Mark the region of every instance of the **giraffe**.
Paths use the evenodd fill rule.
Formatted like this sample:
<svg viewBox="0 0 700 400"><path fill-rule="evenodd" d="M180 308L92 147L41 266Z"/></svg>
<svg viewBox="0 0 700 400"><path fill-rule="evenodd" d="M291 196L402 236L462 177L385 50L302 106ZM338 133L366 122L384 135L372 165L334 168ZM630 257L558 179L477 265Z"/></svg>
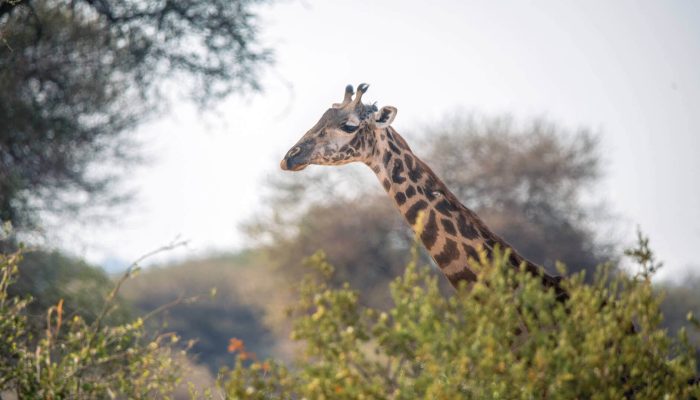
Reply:
<svg viewBox="0 0 700 400"><path fill-rule="evenodd" d="M469 259L479 260L479 249L490 256L497 245L503 250L510 249L509 262L514 268L524 264L527 271L540 277L545 287L554 289L558 299L565 300L568 296L560 285L560 277L548 275L542 268L524 258L504 240L489 229L474 212L462 204L425 162L414 154L405 140L391 125L397 113L397 109L391 105L380 108L362 102L362 97L370 85L363 83L358 86L356 95L352 85L346 85L343 102L334 104L324 112L320 119L286 154L279 165L285 171L300 171L310 164L321 165L341 165L353 162L362 162L371 168L400 212L415 232L419 213L423 212L424 220L419 235L421 241L452 286L457 288L460 281L475 282L476 274L470 267Z"/></svg>

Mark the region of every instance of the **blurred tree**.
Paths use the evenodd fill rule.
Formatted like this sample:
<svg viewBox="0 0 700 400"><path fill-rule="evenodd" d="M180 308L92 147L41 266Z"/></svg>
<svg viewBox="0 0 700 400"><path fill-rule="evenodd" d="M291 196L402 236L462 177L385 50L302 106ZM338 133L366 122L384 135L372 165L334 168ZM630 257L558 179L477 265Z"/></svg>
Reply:
<svg viewBox="0 0 700 400"><path fill-rule="evenodd" d="M19 271L14 284L8 288L8 293L13 296L22 297L30 296L32 300L26 307L29 322L33 329L43 329L46 322L45 313L47 309L63 300L64 304L64 314L71 318L76 315L80 315L86 322L91 323L103 310L105 301L114 284L104 271L98 267L90 265L77 258L68 256L57 251L42 251L38 250L25 253L19 267ZM116 309L108 315L107 323L124 323L130 314L120 297L115 300Z"/></svg>
<svg viewBox="0 0 700 400"><path fill-rule="evenodd" d="M338 266L338 273L333 280L338 284L347 281L355 287L363 287L366 300L373 304L387 304L391 297L385 285L403 271L411 241L411 232L404 228L405 223L384 194L369 194L360 201L341 199L328 203L314 204L302 218L297 222L299 230L296 235L276 241L274 245L268 248L269 258L280 265L280 270L294 275L304 273L300 261L322 247ZM428 261L427 253L424 260Z"/></svg>
<svg viewBox="0 0 700 400"><path fill-rule="evenodd" d="M663 295L663 302L660 306L664 316L663 325L668 328L671 333L675 333L685 328L688 333L689 340L694 346L698 357L700 360L700 330L694 329L690 321L688 321L688 314L690 313L697 319L700 315L700 276L690 276L677 283L671 283L667 282L659 286ZM698 372L700 372L700 364L697 364Z"/></svg>
<svg viewBox="0 0 700 400"><path fill-rule="evenodd" d="M503 236L521 252L534 261L549 267L559 260L571 265L571 270L592 269L598 264L611 259L612 243L598 240L592 225L602 208L586 204L582 199L600 178L599 149L594 136L587 129L572 133L545 121L535 121L523 127L516 126L508 117L480 118L472 116L465 118L447 118L444 124L427 128L425 136L412 146L466 205L474 209L494 231ZM385 285L401 272L413 237L405 222L365 166L332 169L311 169L295 174L276 175L268 184L268 209L243 226L253 241L270 254L269 258L281 273L298 279L301 273L300 259L322 248L338 270L333 282L339 284L346 281L362 290L363 300L373 305L388 304L389 296Z"/></svg>
<svg viewBox="0 0 700 400"><path fill-rule="evenodd" d="M151 317L147 326L152 331L157 332L167 326L166 330L177 333L182 339L194 341L190 354L195 357L196 362L206 365L214 376L222 365L230 365L233 359L226 352L229 339L233 336L245 339L260 358L274 354L275 340L265 322L265 314L261 304L273 298L272 290L260 290L259 280L270 280L261 271L254 258L245 253L234 256L220 256L203 260L193 260L163 268L148 268L135 279L125 282L121 292L136 314L146 315L168 304L173 305L163 312ZM217 294L210 299L208 295L214 287ZM280 291L280 286L275 286L276 291Z"/></svg>
<svg viewBox="0 0 700 400"><path fill-rule="evenodd" d="M587 128L572 132L545 120L539 119L518 126L510 117L487 118L470 115L448 118L444 124L427 128L425 139L427 145L426 160L465 205L475 210L492 229L508 241L526 257L552 271L557 261L564 261L572 271L588 270L592 272L597 264L613 260L613 242L603 240L595 232L607 228L598 224L606 214L603 206L592 204L595 186L601 177L599 141Z"/></svg>
<svg viewBox="0 0 700 400"><path fill-rule="evenodd" d="M258 68L271 60L271 52L259 45L254 7L262 0L153 0L149 1L75 0L0 1L0 171L0 219L12 221L17 228L32 228L39 225L38 212L73 211L98 204L107 205L121 198L124 193L112 193L119 171L138 159L128 133L147 116L164 107L162 94L176 78L178 87L189 87L189 97L205 107L233 92L258 89Z"/></svg>
<svg viewBox="0 0 700 400"><path fill-rule="evenodd" d="M347 166L337 169L310 170L297 174L288 174L271 177L267 184L267 208L242 226L251 239L253 246L258 246L267 256L269 266L274 272L284 274L289 282L297 282L306 270L300 261L322 248L338 268L333 282L338 285L346 281L355 287L363 288L363 301L379 306L388 304L391 296L386 290L386 285L403 271L412 241L412 234L388 197L378 189L373 176L362 174L357 166ZM426 253L423 261L428 262L429 258Z"/></svg>

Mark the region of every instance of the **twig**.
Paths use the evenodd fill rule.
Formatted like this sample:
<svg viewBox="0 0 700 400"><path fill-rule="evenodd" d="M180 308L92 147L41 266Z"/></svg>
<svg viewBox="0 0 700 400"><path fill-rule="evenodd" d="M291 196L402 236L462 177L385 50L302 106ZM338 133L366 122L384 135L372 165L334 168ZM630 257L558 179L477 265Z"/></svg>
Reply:
<svg viewBox="0 0 700 400"><path fill-rule="evenodd" d="M168 303L164 304L149 312L142 317L142 320L146 321L152 317L157 315L164 311L165 311L178 305L184 303L186 304L192 302L198 301L204 295L198 295L187 297L185 297L181 294L174 300Z"/></svg>
<svg viewBox="0 0 700 400"><path fill-rule="evenodd" d="M172 250L178 247L184 246L189 242L177 239L169 244L147 253L131 263L124 273L117 282L115 286L106 299L103 309L94 322L92 332L87 342L88 347L91 345L94 338L99 331L103 319L108 314L115 299L123 283L130 278L132 274L138 267L141 262L148 258L163 252Z"/></svg>

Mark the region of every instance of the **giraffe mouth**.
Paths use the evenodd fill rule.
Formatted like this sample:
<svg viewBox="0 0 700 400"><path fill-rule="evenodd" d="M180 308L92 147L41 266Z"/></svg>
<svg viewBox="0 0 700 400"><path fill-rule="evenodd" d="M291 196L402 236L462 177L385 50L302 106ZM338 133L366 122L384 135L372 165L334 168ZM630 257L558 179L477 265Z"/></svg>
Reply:
<svg viewBox="0 0 700 400"><path fill-rule="evenodd" d="M292 171L294 172L302 170L310 164L306 162L300 162L291 158L285 158L280 162L280 166L282 170L288 171Z"/></svg>

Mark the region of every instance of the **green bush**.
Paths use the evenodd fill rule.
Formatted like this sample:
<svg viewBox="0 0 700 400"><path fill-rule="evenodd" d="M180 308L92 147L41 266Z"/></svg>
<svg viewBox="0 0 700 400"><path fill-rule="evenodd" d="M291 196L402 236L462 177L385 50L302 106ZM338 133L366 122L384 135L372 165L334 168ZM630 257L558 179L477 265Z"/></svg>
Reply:
<svg viewBox="0 0 700 400"><path fill-rule="evenodd" d="M46 324L43 330L33 329L28 320L27 307L31 299L9 294L8 290L17 278L18 266L22 257L21 252L0 255L0 393L13 393L19 398L76 399L106 398L110 397L149 398L156 396L167 396L172 392L181 372L174 356L177 336L169 334L152 336L146 333L142 318L119 325L110 325L105 323L114 309L114 302L119 286L130 274L125 275L108 297L101 312L89 323L81 315L65 316L64 300L60 300L45 312Z"/></svg>
<svg viewBox="0 0 700 400"><path fill-rule="evenodd" d="M105 305L105 301L113 287L112 279L99 267L88 264L84 260L56 251L48 251L35 249L23 253L21 262L18 266L19 270L15 280L8 290L10 296L25 297L30 296L32 300L27 306L27 314L35 317L30 319L31 330L47 328L45 314L46 310L63 299L63 315L64 319L77 315L81 316L86 322L91 323L101 312ZM113 300L117 306L107 317L105 322L112 324L128 322L130 312L121 298L117 297Z"/></svg>
<svg viewBox="0 0 700 400"><path fill-rule="evenodd" d="M191 385L191 396L266 399L454 398L493 399L620 399L700 398L700 386L695 382L695 355L683 330L673 338L661 327L661 297L651 284L651 276L658 266L643 240L638 251L628 252L641 264L641 272L632 277L601 268L589 285L580 273L563 281L571 297L565 304L556 300L553 292L542 289L538 278L507 265L508 254L496 251L492 260L482 259L472 264L479 278L468 290L464 287L447 297L440 292L435 275L414 262L389 286L394 305L385 311L367 306L348 283L336 288L330 282L333 268L319 252L307 260L317 271L301 281L299 302L288 310L293 317L292 337L304 348L296 365L288 366L273 360L259 361L240 340L232 339L228 350L236 356L234 367L220 372L216 390ZM97 398L170 398L183 373L174 334L150 334L144 327L144 317L122 324L107 324L119 287L132 273L128 271L107 296L101 311L91 322L78 315L67 317L63 299L45 310L45 328L39 329L28 322L27 307L31 299L7 293L16 279L22 255L18 252L0 256L0 396L10 392L19 398L84 399Z"/></svg>
<svg viewBox="0 0 700 400"><path fill-rule="evenodd" d="M526 399L543 398L552 399L687 398L700 395L700 387L689 383L694 377L696 361L684 333L673 339L661 327L660 298L652 288L649 270L633 278L623 275L610 276L609 269L600 268L592 284L585 284L581 273L564 281L571 299L565 304L556 301L553 292L542 290L537 278L507 266L507 254L497 254L491 262L484 258L473 265L479 272L477 281L469 290L463 289L446 298L439 292L435 278L411 262L403 275L391 284L392 308L386 313L363 305L358 293L347 285L334 289L328 282L333 269L319 252L308 261L322 273L305 279L300 286L301 300L290 311L296 317L291 338L303 342L303 355L296 366L288 368L271 360L250 363L243 345L232 348L240 354L233 369L220 376L219 385L229 397L268 399L282 398L337 399L384 398L407 399L421 398Z"/></svg>

